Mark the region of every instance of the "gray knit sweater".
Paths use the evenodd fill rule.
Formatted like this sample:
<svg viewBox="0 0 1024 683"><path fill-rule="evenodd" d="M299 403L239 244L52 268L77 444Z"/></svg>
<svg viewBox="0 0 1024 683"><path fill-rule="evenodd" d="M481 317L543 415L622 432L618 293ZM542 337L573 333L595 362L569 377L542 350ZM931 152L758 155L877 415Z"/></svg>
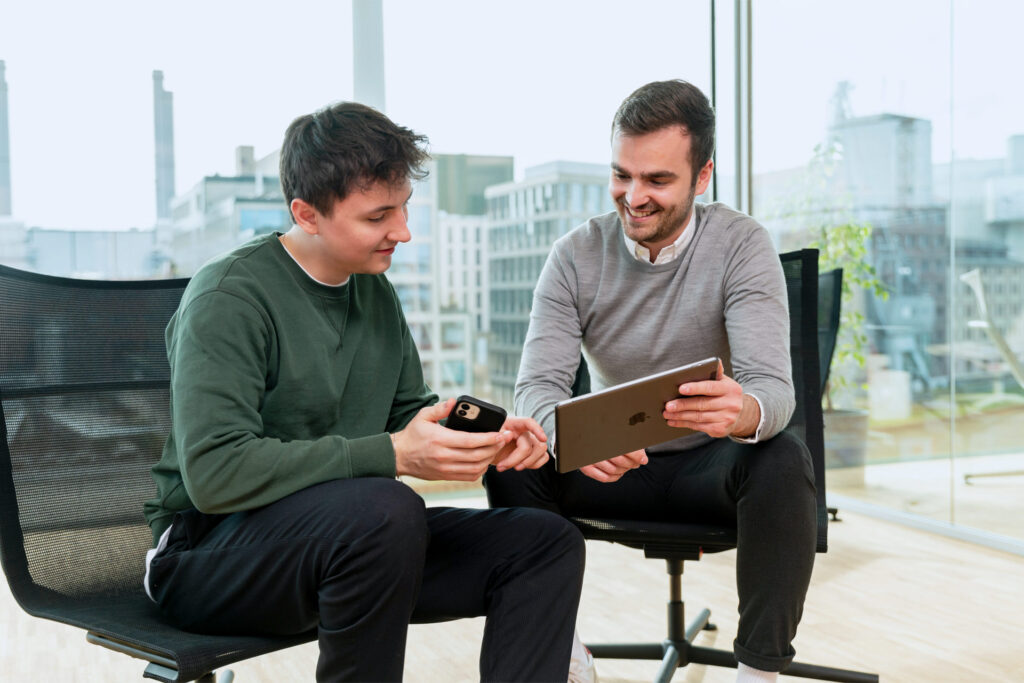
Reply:
<svg viewBox="0 0 1024 683"><path fill-rule="evenodd" d="M515 413L536 418L549 436L554 435L554 405L569 396L581 350L590 368L594 391L711 356L721 356L726 373L761 402L764 422L759 439L771 438L786 426L795 406L791 371L787 293L780 261L767 231L752 218L718 203L695 205L694 236L682 255L670 263L655 265L639 261L627 251L619 218L614 212L591 219L556 241L543 269L535 291L530 323L515 389ZM705 434L692 434L647 450L651 451L687 449L712 440Z"/></svg>

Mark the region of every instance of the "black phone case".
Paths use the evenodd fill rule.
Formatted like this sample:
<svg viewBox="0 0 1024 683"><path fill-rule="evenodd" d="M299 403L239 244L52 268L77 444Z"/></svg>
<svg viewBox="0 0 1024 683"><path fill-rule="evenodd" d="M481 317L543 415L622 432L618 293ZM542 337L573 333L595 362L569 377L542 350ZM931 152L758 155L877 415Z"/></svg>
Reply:
<svg viewBox="0 0 1024 683"><path fill-rule="evenodd" d="M506 411L500 407L470 396L462 395L457 400L445 423L448 428L466 432L482 433L499 431L505 420L507 415ZM470 420L458 414L459 408L462 403L469 403L481 409L478 415L475 419Z"/></svg>

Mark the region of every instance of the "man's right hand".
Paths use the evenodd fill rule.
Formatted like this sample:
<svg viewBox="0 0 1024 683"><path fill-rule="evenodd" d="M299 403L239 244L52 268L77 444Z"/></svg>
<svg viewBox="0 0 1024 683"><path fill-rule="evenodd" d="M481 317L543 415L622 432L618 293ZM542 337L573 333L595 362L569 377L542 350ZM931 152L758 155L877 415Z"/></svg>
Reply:
<svg viewBox="0 0 1024 683"><path fill-rule="evenodd" d="M421 409L402 431L391 434L396 459L396 475L408 475L426 480L472 481L480 478L494 459L515 436L512 432L506 431L480 434L446 429L438 423L448 416L454 404L454 398L443 402Z"/></svg>
<svg viewBox="0 0 1024 683"><path fill-rule="evenodd" d="M591 478L603 483L610 483L619 480L625 473L648 463L648 456L644 450L638 450L623 455L580 468L580 472Z"/></svg>

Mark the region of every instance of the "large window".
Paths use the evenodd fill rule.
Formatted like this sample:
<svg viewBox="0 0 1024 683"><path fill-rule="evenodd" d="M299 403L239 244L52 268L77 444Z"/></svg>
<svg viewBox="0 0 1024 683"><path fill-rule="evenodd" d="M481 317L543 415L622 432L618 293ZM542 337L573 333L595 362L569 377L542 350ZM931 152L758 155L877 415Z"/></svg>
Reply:
<svg viewBox="0 0 1024 683"><path fill-rule="evenodd" d="M816 239L855 284L844 306L857 316L845 318L838 349L843 358L833 365L826 423L831 465L830 490L893 509L1024 538L1020 514L993 514L995 498L1019 511L1024 456L1014 425L1024 418L1024 387L1012 368L1024 358L1024 215L1018 200L1024 171L1024 96L1004 74L1008 55L1000 53L1024 18L1024 10L1013 3L917 2L820 3L792 0L753 6L754 213L771 227L781 247L799 246ZM982 315L973 287L986 292L989 317ZM1002 349L994 332L1008 341ZM874 269L858 271L858 261Z"/></svg>

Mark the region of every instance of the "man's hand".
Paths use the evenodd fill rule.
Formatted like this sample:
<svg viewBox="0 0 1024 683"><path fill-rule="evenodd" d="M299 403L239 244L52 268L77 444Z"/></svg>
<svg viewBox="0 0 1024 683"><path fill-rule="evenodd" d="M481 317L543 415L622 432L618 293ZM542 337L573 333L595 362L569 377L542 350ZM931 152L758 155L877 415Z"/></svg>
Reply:
<svg viewBox="0 0 1024 683"><path fill-rule="evenodd" d="M391 435L395 451L396 473L429 480L475 481L483 475L490 464L517 438L512 431L484 433L471 433L447 429L438 422L448 416L454 404L454 398L440 403L421 409L404 429Z"/></svg>
<svg viewBox="0 0 1024 683"><path fill-rule="evenodd" d="M760 410L756 400L752 397L744 394L742 387L725 374L720 362L717 380L691 382L680 385L679 390L681 397L667 402L663 415L670 426L693 429L717 438L731 435L742 437L753 435L760 421Z"/></svg>
<svg viewBox="0 0 1024 683"><path fill-rule="evenodd" d="M537 422L531 418L509 416L502 427L502 432L508 432L512 434L513 438L494 459L494 464L499 472L512 469L519 471L526 469L537 469L546 463L549 458L547 450L547 438L543 430Z"/></svg>
<svg viewBox="0 0 1024 683"><path fill-rule="evenodd" d="M580 472L591 478L603 483L610 483L619 480L625 473L648 463L648 456L644 450L638 450L623 455L580 468Z"/></svg>

